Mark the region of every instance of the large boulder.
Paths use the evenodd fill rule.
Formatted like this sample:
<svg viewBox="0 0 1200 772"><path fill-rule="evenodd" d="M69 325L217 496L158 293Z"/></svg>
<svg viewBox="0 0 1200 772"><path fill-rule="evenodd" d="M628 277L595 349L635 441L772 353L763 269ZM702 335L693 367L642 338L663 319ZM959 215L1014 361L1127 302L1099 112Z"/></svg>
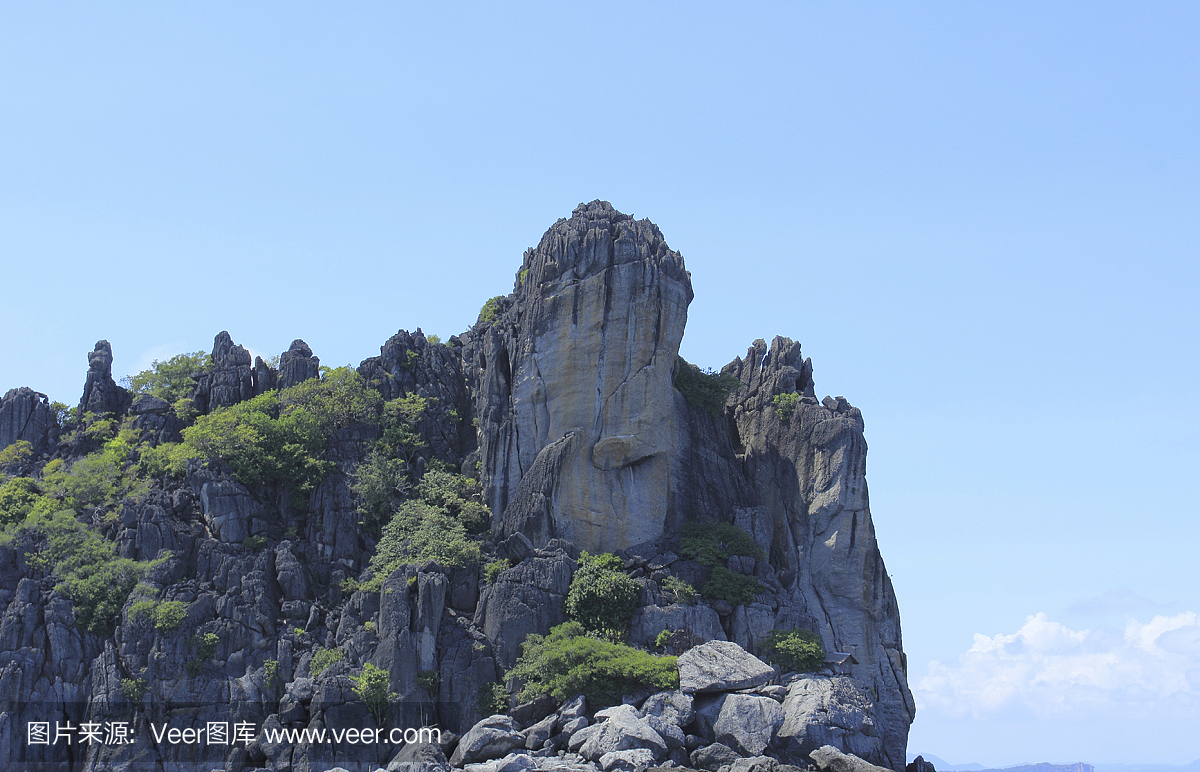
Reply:
<svg viewBox="0 0 1200 772"><path fill-rule="evenodd" d="M579 746L578 752L583 756L593 761L597 761L607 753L641 748L651 751L655 759L660 758L666 754L668 749L666 741L652 728L647 721L639 716L636 709L627 704L601 712L604 716L597 714L597 718L605 718L602 722L586 729L576 734L587 733L587 740ZM572 736L572 745L576 744Z"/></svg>
<svg viewBox="0 0 1200 772"><path fill-rule="evenodd" d="M723 694L697 710L698 719L705 731L716 741L732 748L745 756L756 756L762 754L772 742L784 718L784 711L779 703L769 697L747 694Z"/></svg>
<svg viewBox="0 0 1200 772"><path fill-rule="evenodd" d="M782 759L799 763L810 757L811 752L823 746L831 746L881 766L891 766L878 731L875 705L865 684L847 676L805 676L790 682L782 707L784 719L777 733Z"/></svg>
<svg viewBox="0 0 1200 772"><path fill-rule="evenodd" d="M892 772L888 768L874 765L853 754L847 754L832 746L826 745L812 751L808 756L814 765L823 772Z"/></svg>
<svg viewBox="0 0 1200 772"><path fill-rule="evenodd" d="M679 690L673 690L656 693L647 698L640 710L640 715L645 718L656 717L680 727L684 727L691 723L694 717L694 700L692 696Z"/></svg>
<svg viewBox="0 0 1200 772"><path fill-rule="evenodd" d="M475 724L461 739L450 760L451 766L460 767L465 764L501 758L514 750L523 746L525 739L510 716L492 715Z"/></svg>
<svg viewBox="0 0 1200 772"><path fill-rule="evenodd" d="M713 744L699 748L690 755L690 762L693 768L710 772L716 772L723 767L733 764L740 758L736 751L721 743L713 743Z"/></svg>
<svg viewBox="0 0 1200 772"><path fill-rule="evenodd" d="M759 686L768 682L775 674L773 668L745 650L737 644L729 641L712 641L690 649L678 657L681 691L688 694L697 693L731 691Z"/></svg>

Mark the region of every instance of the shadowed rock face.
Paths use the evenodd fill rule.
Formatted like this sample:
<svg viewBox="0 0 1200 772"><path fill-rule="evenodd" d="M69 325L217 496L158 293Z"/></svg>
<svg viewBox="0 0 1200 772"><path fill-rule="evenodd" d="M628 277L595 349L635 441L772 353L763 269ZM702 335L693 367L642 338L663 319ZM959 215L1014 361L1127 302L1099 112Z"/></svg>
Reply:
<svg viewBox="0 0 1200 772"><path fill-rule="evenodd" d="M491 325L476 331L463 356L480 371L481 454L487 497L495 512L504 512L524 474L534 466L545 448L561 455L552 460L557 473L539 536L568 538L583 549L604 551L625 547L660 536L671 501L671 464L678 448L672 372L693 292L680 255L670 250L657 227L615 211L606 201L578 206L570 219L557 222L524 258L515 291ZM516 513L500 518L495 529L501 538L524 528L525 520ZM552 445L573 432L579 441Z"/></svg>
<svg viewBox="0 0 1200 772"><path fill-rule="evenodd" d="M108 341L102 340L97 342L93 352L88 354L89 367L81 400L79 410L81 416L87 413L119 415L127 410L131 401L130 394L113 380L111 370L113 358L111 346Z"/></svg>

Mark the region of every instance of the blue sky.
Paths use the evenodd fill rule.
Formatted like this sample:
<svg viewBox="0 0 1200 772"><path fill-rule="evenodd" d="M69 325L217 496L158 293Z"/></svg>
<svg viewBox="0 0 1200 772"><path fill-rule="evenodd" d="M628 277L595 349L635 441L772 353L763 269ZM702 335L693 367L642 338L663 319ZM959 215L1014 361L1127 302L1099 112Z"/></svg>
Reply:
<svg viewBox="0 0 1200 772"><path fill-rule="evenodd" d="M743 9L704 3L397 6L393 4L60 4L0 4L0 390L27 384L65 402L78 401L91 345L110 339L119 375L180 351L209 349L218 330L266 356L303 337L327 365L360 362L400 327L447 335L467 329L485 298L510 291L523 251L579 202L600 198L659 225L692 270L695 292L682 354L703 366L724 365L758 337L793 336L813 358L818 392L845 396L866 414L873 518L900 601L911 677L920 707L909 747L958 763L1190 761L1200 756L1200 646L1196 498L1200 268L1200 7L1188 3L778 4Z"/></svg>

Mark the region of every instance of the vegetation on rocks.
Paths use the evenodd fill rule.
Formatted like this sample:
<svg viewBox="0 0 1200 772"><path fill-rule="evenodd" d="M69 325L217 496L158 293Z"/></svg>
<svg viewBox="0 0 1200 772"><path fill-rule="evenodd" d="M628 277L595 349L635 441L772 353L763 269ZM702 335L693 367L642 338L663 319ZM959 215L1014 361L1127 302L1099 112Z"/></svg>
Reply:
<svg viewBox="0 0 1200 772"><path fill-rule="evenodd" d="M783 421L789 421L799 402L799 395L793 392L777 394L772 399L772 404L778 417Z"/></svg>
<svg viewBox="0 0 1200 772"><path fill-rule="evenodd" d="M627 645L600 640L587 634L587 630L578 622L570 621L551 629L547 636L529 635L522 645L522 654L506 677L521 680L525 685L517 696L518 704L547 693L557 700L565 700L576 694L584 694L593 705L610 705L619 702L622 695L648 688L655 691L677 688L679 680L675 656L658 657Z"/></svg>
<svg viewBox="0 0 1200 772"><path fill-rule="evenodd" d="M627 635L631 619L636 611L641 586L621 570L622 560L609 553L590 555L585 551L580 556L578 569L573 577L564 606L567 615L588 631L615 640L623 639Z"/></svg>
<svg viewBox="0 0 1200 772"><path fill-rule="evenodd" d="M390 701L398 697L398 693L389 691L389 676L387 671L371 663L366 663L360 674L350 677L355 694L366 706L377 726L382 727L387 720L389 713Z"/></svg>
<svg viewBox="0 0 1200 772"><path fill-rule="evenodd" d="M681 546L683 556L713 569L710 579L699 590L706 599L726 601L732 605L740 605L752 602L756 594L762 592L764 588L756 579L729 571L727 565L729 558L736 556L747 557L759 560L766 558L763 552L750 536L732 523L700 523L693 522L684 525Z"/></svg>
<svg viewBox="0 0 1200 772"><path fill-rule="evenodd" d="M820 635L811 631L796 629L788 631L775 629L757 643L767 662L778 665L785 670L808 671L819 669L825 660L826 654Z"/></svg>
<svg viewBox="0 0 1200 772"><path fill-rule="evenodd" d="M144 394L156 397L173 404L184 398L190 399L195 390L198 378L213 368L212 356L199 350L198 352L176 354L165 361L154 360L150 368L123 379L123 384L135 394Z"/></svg>
<svg viewBox="0 0 1200 772"><path fill-rule="evenodd" d="M688 404L693 407L703 409L715 417L720 417L723 412L726 399L741 386L741 382L734 376L700 368L679 357L674 383L677 389L682 392Z"/></svg>

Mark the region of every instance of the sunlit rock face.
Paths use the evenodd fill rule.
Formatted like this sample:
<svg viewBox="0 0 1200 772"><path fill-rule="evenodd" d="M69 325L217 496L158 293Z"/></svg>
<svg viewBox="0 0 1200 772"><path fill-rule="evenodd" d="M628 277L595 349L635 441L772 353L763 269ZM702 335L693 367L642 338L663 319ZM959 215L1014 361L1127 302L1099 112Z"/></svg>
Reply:
<svg viewBox="0 0 1200 772"><path fill-rule="evenodd" d="M498 514L497 535L502 538L520 529L536 542L559 536L589 550L612 550L659 537L672 499L670 480L679 437L672 373L693 292L681 256L669 249L655 224L619 213L604 201L578 206L570 219L559 220L525 256L513 295L501 302L491 325L476 328L465 348L468 363L478 368L480 381L481 458L489 503ZM517 487L531 470L535 473L517 501Z"/></svg>

